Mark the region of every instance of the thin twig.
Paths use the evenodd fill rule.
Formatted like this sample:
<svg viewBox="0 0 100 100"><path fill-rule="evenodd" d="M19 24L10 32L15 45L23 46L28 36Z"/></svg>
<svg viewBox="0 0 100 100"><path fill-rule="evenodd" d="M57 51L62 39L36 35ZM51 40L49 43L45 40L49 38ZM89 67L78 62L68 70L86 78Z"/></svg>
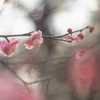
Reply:
<svg viewBox="0 0 100 100"><path fill-rule="evenodd" d="M8 37L16 37L27 36L31 36L31 33L35 31L31 31L31 32L21 34L15 35L17 34L13 35L0 35L0 37L5 37L3 38Z"/></svg>
<svg viewBox="0 0 100 100"><path fill-rule="evenodd" d="M70 33L66 33L63 35L55 36L51 36L43 35L43 37L48 38L60 38L67 35L78 32L82 32L84 30L89 29L90 26L86 26L86 27L72 32Z"/></svg>
<svg viewBox="0 0 100 100"><path fill-rule="evenodd" d="M72 40L66 40L59 38L57 38L54 36L55 37L51 36L53 37L49 36L44 35L46 36L43 35L44 38L48 38L60 41L68 42L72 42Z"/></svg>
<svg viewBox="0 0 100 100"><path fill-rule="evenodd" d="M9 43L9 39L7 37L3 37L8 41Z"/></svg>
<svg viewBox="0 0 100 100"><path fill-rule="evenodd" d="M70 33L65 33L64 35L54 36L42 35L43 38L48 38L56 40L68 42L73 42L71 41L61 39L61 37L68 35L73 33L80 32L89 28L91 26L86 26L86 27L72 32ZM0 35L0 37L2 37L6 39L8 42L8 39L6 38L11 37L16 37L27 36L31 36L31 33L35 32L33 31L30 32L17 35Z"/></svg>

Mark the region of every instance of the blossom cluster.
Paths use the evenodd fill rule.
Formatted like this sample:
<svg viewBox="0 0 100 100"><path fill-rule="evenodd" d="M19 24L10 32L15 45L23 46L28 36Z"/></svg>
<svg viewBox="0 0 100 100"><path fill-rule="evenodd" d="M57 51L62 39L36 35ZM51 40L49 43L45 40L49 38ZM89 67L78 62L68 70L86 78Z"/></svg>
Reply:
<svg viewBox="0 0 100 100"><path fill-rule="evenodd" d="M8 41L6 40L0 41L0 49L1 53L5 54L4 55L9 57L13 55L13 54L16 50L18 47L18 43L21 41L18 39L12 38L12 39ZM26 40L24 44L25 45L27 49L32 49L34 47L40 47L41 43L42 45L43 40L42 36L42 32L40 30L36 32L34 32L32 33L29 39Z"/></svg>
<svg viewBox="0 0 100 100"><path fill-rule="evenodd" d="M78 30L81 32L76 36L78 37L74 37L72 33L73 33L77 32L75 31L72 32L72 29L70 28L68 28L67 32L69 33L62 36L56 36L58 37L54 36L48 36L42 35L42 31L39 30L37 31L26 34L20 35L10 35L4 36L0 35L0 37L3 37L7 40L4 40L0 41L0 52L4 54L4 55L9 57L13 55L13 54L16 50L18 47L18 43L21 41L18 39L13 38L9 40L8 37L24 36L30 36L24 43L24 44L27 50L28 49L32 49L34 47L40 47L40 46L43 42L43 37L48 38L62 40L63 41L64 40L68 42L68 41L73 42L71 41L76 41L77 42L79 40L84 39L84 34L82 32L83 30L89 28L90 33L93 32L94 28L95 27L90 26L92 27L87 27L81 30Z"/></svg>
<svg viewBox="0 0 100 100"><path fill-rule="evenodd" d="M78 42L79 40L84 39L84 34L83 34L81 29L80 32L76 37L71 34L73 33L71 28L68 28L67 32L70 33L66 35L61 38L65 40L70 40L71 42L74 41ZM89 29L89 31L91 34L94 30L94 27L91 26Z"/></svg>

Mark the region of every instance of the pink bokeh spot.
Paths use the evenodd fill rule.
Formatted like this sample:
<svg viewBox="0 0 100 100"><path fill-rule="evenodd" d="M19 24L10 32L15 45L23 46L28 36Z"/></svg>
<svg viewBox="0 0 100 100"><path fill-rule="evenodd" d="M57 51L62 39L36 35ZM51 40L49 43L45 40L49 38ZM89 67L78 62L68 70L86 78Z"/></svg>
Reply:
<svg viewBox="0 0 100 100"><path fill-rule="evenodd" d="M0 78L0 100L40 100L38 99L34 96L33 96L27 91L25 91L25 88L16 82L12 81L14 80L9 79L2 77L4 78Z"/></svg>
<svg viewBox="0 0 100 100"><path fill-rule="evenodd" d="M67 82L72 90L76 93L74 94L78 94L76 95L79 96L83 98L84 96L84 100L86 100L87 97L91 96L92 93L96 93L100 88L100 77L99 79L100 73L100 69L99 65L100 66L99 62L100 58L97 56L96 55L96 54L90 51L87 51L86 56L84 56L84 58L79 60L75 58L69 62L69 64L66 69L66 72ZM85 52L83 51L79 53L83 53L83 56Z"/></svg>
<svg viewBox="0 0 100 100"><path fill-rule="evenodd" d="M4 3L7 3L11 0L4 0Z"/></svg>
<svg viewBox="0 0 100 100"><path fill-rule="evenodd" d="M43 43L42 32L40 30L36 32L33 32L30 38L25 41L24 45L25 45L27 49L32 49L34 47L41 47L39 46Z"/></svg>
<svg viewBox="0 0 100 100"><path fill-rule="evenodd" d="M27 83L26 86L23 82L21 83L19 79L15 78L15 76L13 76L13 74L9 69L0 73L0 100L44 100L44 95L40 87L34 86L29 86ZM18 70L16 71L16 68L14 71L17 72Z"/></svg>
<svg viewBox="0 0 100 100"><path fill-rule="evenodd" d="M81 39L78 37L74 37L73 40L77 42Z"/></svg>
<svg viewBox="0 0 100 100"><path fill-rule="evenodd" d="M75 56L78 60L79 59L86 55L86 51L84 50L80 50L82 51L78 51Z"/></svg>
<svg viewBox="0 0 100 100"><path fill-rule="evenodd" d="M12 38L9 42L6 40L0 41L0 50L4 55L9 57L13 55L13 54L16 50L18 46L17 44L21 41L14 39L16 38Z"/></svg>

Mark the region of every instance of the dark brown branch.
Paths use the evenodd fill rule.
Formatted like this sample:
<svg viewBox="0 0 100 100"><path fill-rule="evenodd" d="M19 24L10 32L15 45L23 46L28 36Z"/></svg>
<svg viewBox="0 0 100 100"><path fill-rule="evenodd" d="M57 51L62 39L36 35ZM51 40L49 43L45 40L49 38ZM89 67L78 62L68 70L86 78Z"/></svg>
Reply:
<svg viewBox="0 0 100 100"><path fill-rule="evenodd" d="M65 33L64 35L54 36L48 36L44 35L44 37L49 38L60 38L67 35L78 32L82 32L82 31L90 28L90 26L86 26L86 27L72 32L70 33Z"/></svg>
<svg viewBox="0 0 100 100"><path fill-rule="evenodd" d="M73 42L71 41L61 39L61 37L68 35L73 33L80 32L89 28L90 28L90 26L86 26L86 27L72 32L70 33L65 33L64 35L54 36L42 35L43 38L48 38L56 40L68 42ZM0 37L2 37L6 39L8 41L9 41L8 38L9 37L16 37L27 36L31 36L31 33L35 31L32 31L28 33L25 33L17 35L0 35Z"/></svg>
<svg viewBox="0 0 100 100"><path fill-rule="evenodd" d="M6 68L12 72L22 83L26 84L26 82L17 75L7 64L0 60L1 64L3 64L5 68Z"/></svg>

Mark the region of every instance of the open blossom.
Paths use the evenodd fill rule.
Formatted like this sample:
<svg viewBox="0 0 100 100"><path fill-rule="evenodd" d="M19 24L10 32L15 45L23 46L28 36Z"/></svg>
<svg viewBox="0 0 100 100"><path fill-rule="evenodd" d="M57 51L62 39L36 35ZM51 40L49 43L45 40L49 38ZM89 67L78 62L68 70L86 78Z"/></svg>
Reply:
<svg viewBox="0 0 100 100"><path fill-rule="evenodd" d="M27 49L32 49L34 47L40 47L40 46L43 42L42 33L39 29L39 31L33 32L30 38L27 40L26 41L24 44L25 45Z"/></svg>
<svg viewBox="0 0 100 100"><path fill-rule="evenodd" d="M9 42L6 40L0 41L0 51L6 56L10 56L8 57L12 56L12 55L16 50L18 46L16 45L21 41L14 39L16 38L12 38Z"/></svg>
<svg viewBox="0 0 100 100"><path fill-rule="evenodd" d="M74 37L70 35L65 35L67 36L63 36L62 39L74 41L79 42L77 41L81 38L77 37Z"/></svg>

